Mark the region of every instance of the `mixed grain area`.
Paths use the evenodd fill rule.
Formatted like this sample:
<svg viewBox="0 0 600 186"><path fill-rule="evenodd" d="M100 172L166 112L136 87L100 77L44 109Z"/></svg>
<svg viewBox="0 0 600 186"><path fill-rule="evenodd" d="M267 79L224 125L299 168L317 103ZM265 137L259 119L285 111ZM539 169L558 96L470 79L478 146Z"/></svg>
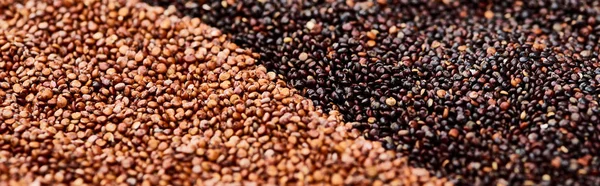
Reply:
<svg viewBox="0 0 600 186"><path fill-rule="evenodd" d="M0 1L0 168L0 185L220 185L231 183L254 185L316 184L339 185L345 184L450 185L445 178L431 177L427 170L407 167L405 158L399 158L394 151L385 150L381 143L365 140L350 122L342 122L338 111L324 112L282 80L282 76L258 64L259 54L238 46L223 32L205 24L197 17L181 16L174 7L164 8L133 0L65 0L61 1Z"/></svg>
<svg viewBox="0 0 600 186"><path fill-rule="evenodd" d="M335 110L366 138L381 141L386 149L392 149L409 158L409 165L428 168L435 176L447 176L466 185L494 185L499 184L522 185L539 184L600 185L600 108L600 64L599 60L600 2L593 0L328 0L215 0L203 2L184 0L173 1L149 0L155 4L167 6L174 5L184 14L202 18L204 22L231 34L233 41L260 54L259 63L283 76L287 82L324 111Z"/></svg>
<svg viewBox="0 0 600 186"><path fill-rule="evenodd" d="M231 183L253 185L535 185L600 185L600 64L599 60L600 2L592 0L484 0L159 0L0 0L0 185L48 185L63 184L84 185L222 185Z"/></svg>

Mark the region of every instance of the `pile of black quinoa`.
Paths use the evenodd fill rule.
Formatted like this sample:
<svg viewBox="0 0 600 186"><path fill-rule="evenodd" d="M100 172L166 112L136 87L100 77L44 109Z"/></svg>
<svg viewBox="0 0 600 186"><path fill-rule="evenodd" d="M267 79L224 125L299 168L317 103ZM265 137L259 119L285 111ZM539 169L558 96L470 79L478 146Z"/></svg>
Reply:
<svg viewBox="0 0 600 186"><path fill-rule="evenodd" d="M400 156L408 156L412 165L428 168L438 176L449 176L463 183L480 185L501 184L533 184L595 185L600 183L600 118L598 103L600 99L600 64L599 60L600 2L591 0L523 0L490 1L478 0L391 0L365 1L343 0L237 0L200 2L192 1L178 1L175 5L185 14L201 17L206 22L231 34L237 43L261 54L260 63L286 77L287 81L324 110L337 109L342 113L346 122L356 122L355 127L363 130L366 137L384 142L386 148L398 150Z"/></svg>

